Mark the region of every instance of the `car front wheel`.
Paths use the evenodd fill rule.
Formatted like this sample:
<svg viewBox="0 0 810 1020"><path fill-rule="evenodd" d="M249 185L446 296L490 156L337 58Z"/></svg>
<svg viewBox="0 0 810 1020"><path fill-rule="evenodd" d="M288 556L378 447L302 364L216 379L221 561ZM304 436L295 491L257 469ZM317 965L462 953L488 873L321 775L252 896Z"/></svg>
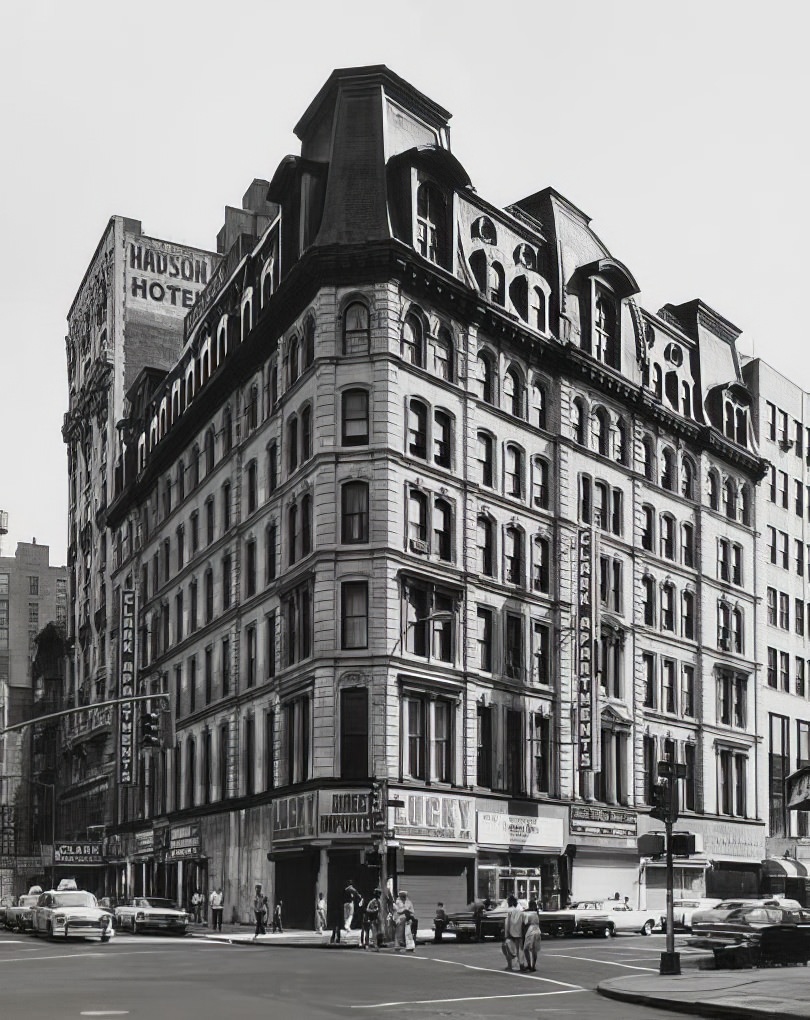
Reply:
<svg viewBox="0 0 810 1020"><path fill-rule="evenodd" d="M603 938L609 938L615 935L615 929L610 925L605 927L603 934Z"/></svg>
<svg viewBox="0 0 810 1020"><path fill-rule="evenodd" d="M654 926L654 920L647 920L644 924L641 929L641 934L644 936L651 936Z"/></svg>

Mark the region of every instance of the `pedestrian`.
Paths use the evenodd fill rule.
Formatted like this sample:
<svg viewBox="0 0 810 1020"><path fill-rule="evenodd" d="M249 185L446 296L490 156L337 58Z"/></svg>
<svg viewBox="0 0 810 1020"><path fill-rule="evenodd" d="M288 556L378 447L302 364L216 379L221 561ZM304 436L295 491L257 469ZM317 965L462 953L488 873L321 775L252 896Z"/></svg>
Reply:
<svg viewBox="0 0 810 1020"><path fill-rule="evenodd" d="M279 933L283 934L282 917L282 902L280 899L275 905L273 912L272 929L272 933Z"/></svg>
<svg viewBox="0 0 810 1020"><path fill-rule="evenodd" d="M410 923L414 916L414 909L406 891L401 890L393 904L392 919L394 923L394 947L396 952L403 950L413 951L414 946Z"/></svg>
<svg viewBox="0 0 810 1020"><path fill-rule="evenodd" d="M343 893L336 891L330 895L328 900L327 911L328 926L331 930L330 945L335 944L340 944L344 921Z"/></svg>
<svg viewBox="0 0 810 1020"><path fill-rule="evenodd" d="M618 901L621 899L620 894L617 890L614 895L614 900Z"/></svg>
<svg viewBox="0 0 810 1020"><path fill-rule="evenodd" d="M438 943L442 941L443 932L446 930L448 922L447 914L444 908L444 904L440 900L437 904L434 919L434 942Z"/></svg>
<svg viewBox="0 0 810 1020"><path fill-rule="evenodd" d="M315 914L316 924L316 930L319 934L323 934L325 928L327 923L327 908L323 893L319 891Z"/></svg>
<svg viewBox="0 0 810 1020"><path fill-rule="evenodd" d="M541 931L537 900L530 899L527 910L524 914L524 929L523 946L524 958L527 971L535 972L538 954L541 947Z"/></svg>
<svg viewBox="0 0 810 1020"><path fill-rule="evenodd" d="M510 971L514 969L512 965L513 960L517 959L520 970L524 970L522 947L523 939L523 910L519 907L515 895L509 895L507 899L508 908L504 926L504 940L502 944L502 950L507 962L506 969Z"/></svg>
<svg viewBox="0 0 810 1020"><path fill-rule="evenodd" d="M255 930L253 938L255 940L258 936L266 934L266 897L262 896L262 884L256 884L255 889L255 895L253 903L253 908L255 919Z"/></svg>
<svg viewBox="0 0 810 1020"><path fill-rule="evenodd" d="M348 933L352 926L352 922L356 905L361 906L363 901L358 891L354 886L354 880L350 878L343 892L343 923L344 931Z"/></svg>
<svg viewBox="0 0 810 1020"><path fill-rule="evenodd" d="M379 942L381 907L380 897L382 890L378 887L374 889L372 897L366 902L363 918L363 927L361 931L361 944L364 950L371 948L374 952L379 952Z"/></svg>
<svg viewBox="0 0 810 1020"><path fill-rule="evenodd" d="M223 896L221 886L211 893L209 902L211 907L212 927L214 931L222 931L223 907Z"/></svg>
<svg viewBox="0 0 810 1020"><path fill-rule="evenodd" d="M194 919L197 924L200 924L202 919L202 908L204 900L202 894L196 888L191 899L192 908L193 908Z"/></svg>

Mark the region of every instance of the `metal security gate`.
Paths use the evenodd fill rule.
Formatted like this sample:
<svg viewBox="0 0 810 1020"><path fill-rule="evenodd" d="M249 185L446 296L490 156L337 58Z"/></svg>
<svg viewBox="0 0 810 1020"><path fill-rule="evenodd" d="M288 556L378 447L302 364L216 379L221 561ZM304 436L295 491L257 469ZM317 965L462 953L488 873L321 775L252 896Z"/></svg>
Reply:
<svg viewBox="0 0 810 1020"><path fill-rule="evenodd" d="M474 871L474 862L470 859L439 858L411 856L405 855L405 873L398 876L398 889L406 890L413 904L421 928L431 927L437 903L443 902L446 911L462 909L472 898L470 885Z"/></svg>

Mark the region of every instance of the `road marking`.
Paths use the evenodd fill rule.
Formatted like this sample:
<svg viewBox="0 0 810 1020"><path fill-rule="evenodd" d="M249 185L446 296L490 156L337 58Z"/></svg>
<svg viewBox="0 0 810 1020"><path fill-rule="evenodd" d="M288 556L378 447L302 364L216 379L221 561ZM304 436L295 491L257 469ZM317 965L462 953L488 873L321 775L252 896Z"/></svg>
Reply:
<svg viewBox="0 0 810 1020"><path fill-rule="evenodd" d="M386 1007L421 1005L437 1005L473 1001L484 1001L510 999L517 998L544 997L552 995L570 994L588 991L581 987L571 987L569 988L545 992L519 993L496 995L424 1000L408 1000L387 1002L364 1005L351 1005L352 1009L374 1009Z"/></svg>
<svg viewBox="0 0 810 1020"><path fill-rule="evenodd" d="M601 964L651 972L658 973L658 968L642 967L632 965L604 959L597 959L558 953L549 953L547 956L557 958L566 958L576 960L583 962L591 962Z"/></svg>
<svg viewBox="0 0 810 1020"><path fill-rule="evenodd" d="M505 975L510 972L503 968L496 968L477 966L464 963L461 962L421 956L415 959L421 959L427 962L433 962L466 968L472 970ZM538 974L517 971L512 972L515 976L534 981L542 981L574 990L580 990L581 986L566 982L558 981L544 977Z"/></svg>
<svg viewBox="0 0 810 1020"><path fill-rule="evenodd" d="M81 1011L79 1015L82 1016L113 1016L128 1015L130 1011L118 1010L96 1010L92 1011Z"/></svg>

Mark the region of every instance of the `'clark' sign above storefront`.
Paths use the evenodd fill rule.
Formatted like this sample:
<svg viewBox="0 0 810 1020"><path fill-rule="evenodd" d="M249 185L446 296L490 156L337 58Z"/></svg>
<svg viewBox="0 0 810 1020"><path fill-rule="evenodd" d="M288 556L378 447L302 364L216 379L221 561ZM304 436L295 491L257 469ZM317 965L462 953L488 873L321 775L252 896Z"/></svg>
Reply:
<svg viewBox="0 0 810 1020"><path fill-rule="evenodd" d="M54 864L99 864L103 862L101 842L72 842L68 843L56 843L54 850Z"/></svg>
<svg viewBox="0 0 810 1020"><path fill-rule="evenodd" d="M393 825L397 838L407 838L472 842L474 838L473 826L475 798L448 794L398 790L391 792L391 796L403 802L403 806L389 809L389 821Z"/></svg>

